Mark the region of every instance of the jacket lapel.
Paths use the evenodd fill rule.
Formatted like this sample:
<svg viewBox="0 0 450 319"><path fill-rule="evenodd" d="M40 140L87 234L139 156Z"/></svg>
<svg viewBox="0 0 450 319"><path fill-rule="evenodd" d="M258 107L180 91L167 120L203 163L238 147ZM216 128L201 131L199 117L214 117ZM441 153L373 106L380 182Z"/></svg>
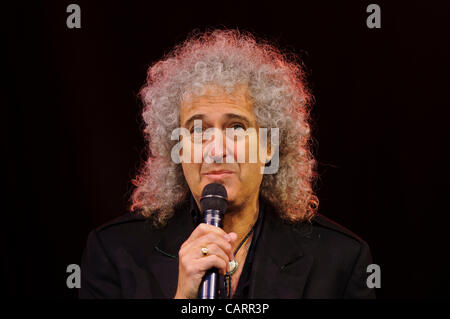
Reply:
<svg viewBox="0 0 450 319"><path fill-rule="evenodd" d="M178 253L180 248L183 243L190 235L194 229L194 224L188 210L185 206L183 209L177 210L174 217L170 219L169 223L162 231L162 235L160 241L155 245L154 252L151 256L149 262L149 266L157 282L153 284L158 285L162 295L161 298L173 298L176 292L178 277Z"/></svg>
<svg viewBox="0 0 450 319"><path fill-rule="evenodd" d="M251 276L251 284L249 294L249 298L256 298L293 299L302 298L304 289L313 261L313 257L305 254L302 246L309 241L308 234L311 228L307 223L295 226L284 223L271 206L266 206L263 228L256 247L254 263Z"/></svg>

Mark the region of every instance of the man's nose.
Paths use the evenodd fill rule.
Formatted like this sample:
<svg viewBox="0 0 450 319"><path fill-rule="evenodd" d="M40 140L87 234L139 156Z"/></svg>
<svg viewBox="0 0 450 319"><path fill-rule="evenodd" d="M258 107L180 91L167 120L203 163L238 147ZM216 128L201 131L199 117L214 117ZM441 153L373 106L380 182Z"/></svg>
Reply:
<svg viewBox="0 0 450 319"><path fill-rule="evenodd" d="M214 163L212 162L220 163L224 163L227 153L225 149L226 143L224 134L216 131L212 138L210 140L206 141L203 154L206 163Z"/></svg>

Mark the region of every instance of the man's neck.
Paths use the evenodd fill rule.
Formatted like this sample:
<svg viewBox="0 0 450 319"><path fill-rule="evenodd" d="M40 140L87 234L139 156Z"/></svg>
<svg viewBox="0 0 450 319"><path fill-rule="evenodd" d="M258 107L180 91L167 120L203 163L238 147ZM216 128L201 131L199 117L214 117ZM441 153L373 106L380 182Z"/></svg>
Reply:
<svg viewBox="0 0 450 319"><path fill-rule="evenodd" d="M259 203L258 196L256 196L248 201L241 207L230 207L227 211L224 217L223 221L224 231L228 233L233 232L237 234L237 238L234 249L238 246L256 222L258 217L259 209Z"/></svg>

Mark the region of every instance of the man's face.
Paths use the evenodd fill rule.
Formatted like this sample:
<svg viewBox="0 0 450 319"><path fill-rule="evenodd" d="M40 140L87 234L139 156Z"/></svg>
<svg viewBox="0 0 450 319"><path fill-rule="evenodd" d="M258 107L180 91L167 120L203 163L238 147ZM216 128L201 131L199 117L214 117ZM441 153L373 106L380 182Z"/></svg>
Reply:
<svg viewBox="0 0 450 319"><path fill-rule="evenodd" d="M259 135L252 103L246 94L246 88L241 86L237 88L231 96L227 94L222 90L214 87L209 87L204 95L186 100L180 106L180 126L190 131L192 136L194 132L194 120L201 120L203 132L209 128L215 128L223 133L221 141L215 141L215 136L210 140L201 141L202 157L201 163L194 163L194 139L190 141L182 147L191 146L191 158L190 163L182 162L183 171L189 187L198 203L203 189L209 183L219 183L225 186L228 195L229 207L239 207L245 204L245 201L258 195L262 177L261 169L264 165L257 155L256 163L249 162L249 136L242 138L231 138L226 136L226 128L232 128L236 130L252 128L256 130L254 138L259 142ZM238 161L236 148L240 146L245 147L245 163ZM222 163L207 163L205 160L208 154L217 158L222 158ZM229 164L226 159L227 154L233 154L234 162ZM222 143L222 151L216 146L218 142ZM259 143L257 143L255 151L259 154Z"/></svg>

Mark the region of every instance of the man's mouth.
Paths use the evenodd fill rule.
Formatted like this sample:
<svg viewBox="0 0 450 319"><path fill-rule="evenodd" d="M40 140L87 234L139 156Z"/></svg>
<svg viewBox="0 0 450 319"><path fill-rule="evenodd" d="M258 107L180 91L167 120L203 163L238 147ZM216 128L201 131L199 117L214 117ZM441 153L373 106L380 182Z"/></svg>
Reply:
<svg viewBox="0 0 450 319"><path fill-rule="evenodd" d="M229 176L233 174L234 174L234 172L226 170L214 170L216 171L211 171L204 174L206 176L212 178L221 178Z"/></svg>

